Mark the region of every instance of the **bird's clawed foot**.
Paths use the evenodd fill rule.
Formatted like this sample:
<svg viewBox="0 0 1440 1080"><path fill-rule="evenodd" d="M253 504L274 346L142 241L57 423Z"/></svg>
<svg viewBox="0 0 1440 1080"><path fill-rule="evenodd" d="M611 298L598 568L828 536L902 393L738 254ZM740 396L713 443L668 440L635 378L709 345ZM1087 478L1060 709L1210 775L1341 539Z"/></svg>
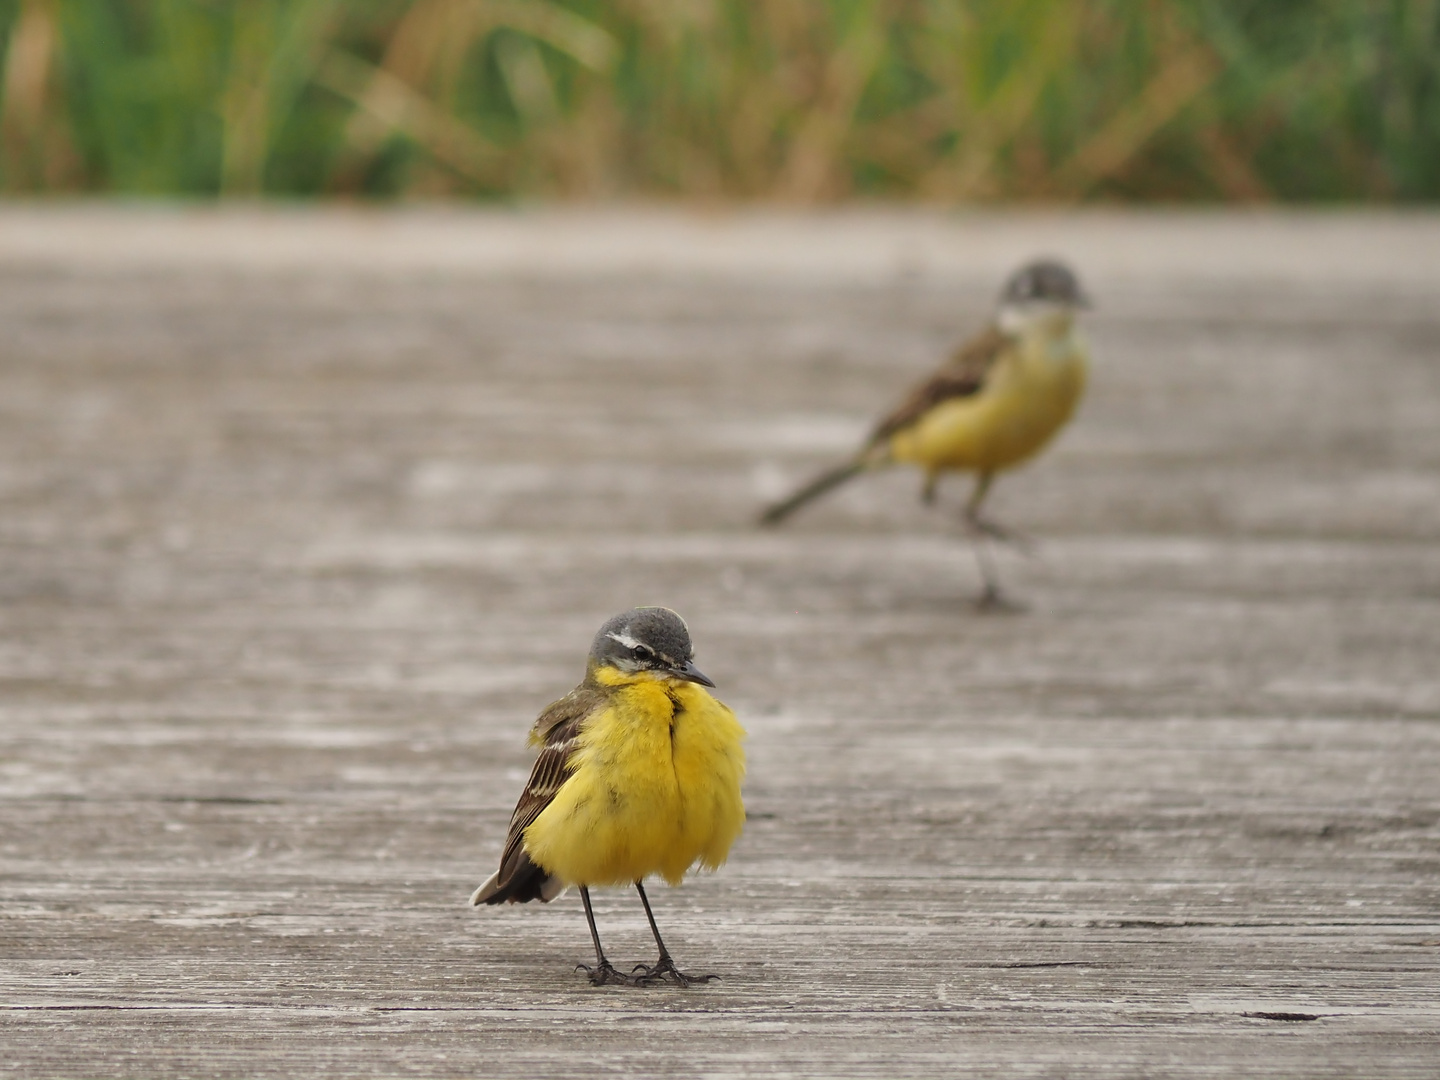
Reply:
<svg viewBox="0 0 1440 1080"><path fill-rule="evenodd" d="M575 971L584 971L593 986L600 986L610 984L633 986L645 985L642 977L624 974L614 967L608 960L603 960L593 967L585 964L577 964Z"/></svg>
<svg viewBox="0 0 1440 1080"><path fill-rule="evenodd" d="M637 985L650 985L663 980L668 980L682 987L689 987L698 983L702 984L720 978L718 974L691 975L678 970L669 955L664 955L653 965L637 964L631 971Z"/></svg>

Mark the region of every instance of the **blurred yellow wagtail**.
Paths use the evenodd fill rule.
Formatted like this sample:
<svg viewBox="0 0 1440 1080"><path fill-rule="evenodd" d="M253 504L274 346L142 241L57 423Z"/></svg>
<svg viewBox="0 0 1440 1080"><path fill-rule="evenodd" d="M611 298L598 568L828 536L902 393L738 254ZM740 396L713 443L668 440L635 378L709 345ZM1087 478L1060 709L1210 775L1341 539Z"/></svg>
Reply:
<svg viewBox="0 0 1440 1080"><path fill-rule="evenodd" d="M925 471L922 499L932 503L940 474L947 471L974 471L977 480L964 510L964 522L972 537L985 589L978 601L983 608L1003 606L999 584L985 547L986 538L1015 541L1019 538L981 515L981 506L997 474L1023 462L1043 448L1072 415L1085 386L1088 356L1086 346L1074 327L1077 310L1090 305L1075 275L1059 262L1044 260L1026 265L1007 281L990 327L955 351L947 364L877 425L867 442L851 460L824 473L763 514L762 524L776 524L806 503L863 472L897 464L913 464Z"/></svg>
<svg viewBox="0 0 1440 1080"><path fill-rule="evenodd" d="M715 684L695 667L689 630L678 614L664 607L642 607L617 615L601 626L592 645L583 682L540 713L529 740L542 748L512 816L499 870L472 895L472 904L549 902L571 885L578 885L596 954L596 967L581 965L593 984L618 983L642 985L666 978L684 986L716 976L690 976L677 969L659 934L642 879L657 873L676 886L695 862L712 870L723 863L746 818L740 791L746 764L741 744L746 734L731 710L706 691ZM628 974L615 969L602 951L588 887L632 884L637 888L660 953L655 965L638 965Z"/></svg>

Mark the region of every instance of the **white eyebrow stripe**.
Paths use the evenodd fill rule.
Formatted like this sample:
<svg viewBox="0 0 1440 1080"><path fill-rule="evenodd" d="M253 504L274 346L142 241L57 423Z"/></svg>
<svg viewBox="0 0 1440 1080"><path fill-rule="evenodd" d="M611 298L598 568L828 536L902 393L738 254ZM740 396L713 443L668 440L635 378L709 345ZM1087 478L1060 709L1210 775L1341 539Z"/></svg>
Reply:
<svg viewBox="0 0 1440 1080"><path fill-rule="evenodd" d="M636 639L627 634L611 632L606 635L626 648L634 648L638 647L642 644Z"/></svg>

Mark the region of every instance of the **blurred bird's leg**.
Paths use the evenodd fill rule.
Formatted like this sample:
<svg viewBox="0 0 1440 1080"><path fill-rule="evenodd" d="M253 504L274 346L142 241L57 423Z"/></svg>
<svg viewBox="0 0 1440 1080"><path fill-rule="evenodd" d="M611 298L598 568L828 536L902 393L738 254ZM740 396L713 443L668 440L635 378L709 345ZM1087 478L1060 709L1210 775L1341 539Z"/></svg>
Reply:
<svg viewBox="0 0 1440 1080"><path fill-rule="evenodd" d="M593 968L583 964L577 965L576 970L585 970L593 986L598 986L613 983L629 985L639 985L641 981L632 976L628 976L616 970L604 955L593 914L591 902L587 887L582 885L579 889L596 954L597 962Z"/></svg>
<svg viewBox="0 0 1440 1080"><path fill-rule="evenodd" d="M1029 551L1034 545L1027 538L1003 528L981 516L980 509L993 481L993 473L986 472L978 474L975 486L963 512L963 520L971 539L983 585L983 591L977 599L977 606L983 610L1020 610L1020 606L1008 600L1001 591L989 541L996 540L1013 544L1023 551Z"/></svg>
<svg viewBox="0 0 1440 1080"><path fill-rule="evenodd" d="M637 981L644 985L663 978L668 978L681 986L687 987L695 983L719 979L718 975L713 974L699 975L689 975L678 970L661 938L641 880L636 880L635 885L643 904L648 921L659 950L659 958L654 966L639 964L632 970L639 973Z"/></svg>
<svg viewBox="0 0 1440 1080"><path fill-rule="evenodd" d="M921 494L922 503L927 506L934 505L940 473L935 470L927 471Z"/></svg>
<svg viewBox="0 0 1440 1080"><path fill-rule="evenodd" d="M1029 536L1001 525L981 515L981 507L993 483L994 473L978 473L975 486L963 512L964 523L972 535L982 535L1012 545L1027 555L1036 547L1035 541Z"/></svg>
<svg viewBox="0 0 1440 1080"><path fill-rule="evenodd" d="M983 585L982 593L976 599L976 606L982 609L997 609L1008 605L1000 589L998 578L993 563L993 556L989 549L989 538L983 535L974 535L971 539Z"/></svg>

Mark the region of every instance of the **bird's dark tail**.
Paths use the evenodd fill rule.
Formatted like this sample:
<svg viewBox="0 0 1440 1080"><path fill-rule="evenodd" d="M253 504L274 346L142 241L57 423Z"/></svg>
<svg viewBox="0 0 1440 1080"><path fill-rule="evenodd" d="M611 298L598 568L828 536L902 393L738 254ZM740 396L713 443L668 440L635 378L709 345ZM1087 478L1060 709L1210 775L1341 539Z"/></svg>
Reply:
<svg viewBox="0 0 1440 1080"><path fill-rule="evenodd" d="M849 462L823 473L785 500L770 507L759 517L762 525L777 525L798 508L838 486L867 469L867 463L862 459Z"/></svg>
<svg viewBox="0 0 1440 1080"><path fill-rule="evenodd" d="M566 887L564 882L530 861L528 854L521 850L511 861L511 865L505 865L471 895L471 904L525 903L536 899L547 903L563 893Z"/></svg>

